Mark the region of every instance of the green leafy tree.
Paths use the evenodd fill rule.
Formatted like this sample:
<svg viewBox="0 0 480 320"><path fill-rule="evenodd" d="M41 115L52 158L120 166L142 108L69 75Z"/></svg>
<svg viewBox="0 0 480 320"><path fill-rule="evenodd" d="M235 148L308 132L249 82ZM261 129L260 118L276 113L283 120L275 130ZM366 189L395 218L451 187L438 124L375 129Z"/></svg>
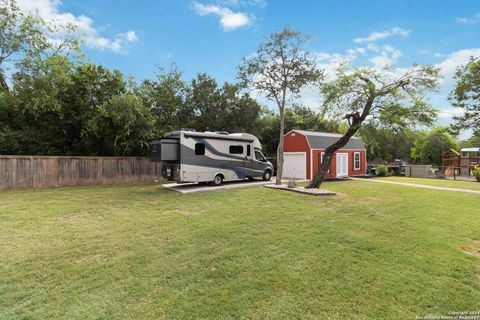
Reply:
<svg viewBox="0 0 480 320"><path fill-rule="evenodd" d="M98 111L95 118L95 129L93 133L96 135L98 140L109 142L101 147L101 153L107 155L125 156L128 155L145 155L148 150L148 140L152 137L153 122L153 118L147 107L143 103L140 97L132 93L124 93L126 94L114 95L106 102L97 107Z"/></svg>
<svg viewBox="0 0 480 320"><path fill-rule="evenodd" d="M9 91L6 73L8 69L16 65L20 68L30 64L32 60L44 58L48 56L60 54L67 55L73 52L79 52L78 40L73 36L74 26L70 24L63 25L52 23L48 23L40 19L22 13L14 0L0 0L0 91Z"/></svg>
<svg viewBox="0 0 480 320"><path fill-rule="evenodd" d="M224 103L221 90L219 88L215 79L205 73L200 73L191 81L190 88L190 93L186 103L194 109L195 115L195 129L202 131L208 130L211 131L227 131L227 122L226 124L228 106Z"/></svg>
<svg viewBox="0 0 480 320"><path fill-rule="evenodd" d="M62 144L62 133L58 125L59 121L55 115L60 105L55 92L60 92L56 88L63 86L64 82L68 80L68 73L72 65L68 56L73 52L79 53L78 41L72 36L73 26L69 25L57 25L53 23L47 23L42 20L22 13L13 0L0 0L0 153L10 153L55 154L59 152L57 146ZM10 92L11 86L15 92ZM39 90L33 92L33 87ZM72 60L79 57L71 57Z"/></svg>
<svg viewBox="0 0 480 320"><path fill-rule="evenodd" d="M260 119L264 112L264 110L260 104L247 93L242 93L241 88L236 84L232 84L225 82L222 88L222 103L226 105L227 109L226 114L227 115L224 130L231 132L245 132L257 135L261 129Z"/></svg>
<svg viewBox="0 0 480 320"><path fill-rule="evenodd" d="M480 131L476 131L478 132L475 132L467 139L461 142L460 145L463 147L479 147L480 145Z"/></svg>
<svg viewBox="0 0 480 320"><path fill-rule="evenodd" d="M209 130L214 131L247 132L256 133L258 127L257 124L263 111L260 105L246 93L242 93L240 86L226 82L220 87L216 80L207 74L200 72L189 84L182 80L182 73L174 66L167 72L161 69L155 80L144 80L136 92L142 97L146 106L150 109L155 121L154 130L157 136L183 127L193 128L200 131Z"/></svg>
<svg viewBox="0 0 480 320"><path fill-rule="evenodd" d="M280 184L283 172L283 149L285 129L285 109L288 100L298 97L301 89L306 86L316 84L323 78L323 74L317 67L315 61L304 48L306 40L305 36L299 32L286 27L280 32L271 34L266 42L260 44L255 54L243 59L243 64L239 66L238 76L244 87L250 87L265 95L267 99L274 101L278 108L280 119L279 142L277 150L277 169L276 184Z"/></svg>
<svg viewBox="0 0 480 320"><path fill-rule="evenodd" d="M425 91L436 89L439 76L438 69L427 65L415 65L405 71L394 69L375 70L364 67L352 70L348 65L342 65L337 71L336 77L332 80L322 84L321 89L324 99L324 111L334 115L344 114L349 126L347 130L339 140L326 148L323 162L318 171L309 183L308 188L319 188L330 165L333 154L348 143L350 139L361 127L366 120L371 117L376 118L383 117L387 114L393 115L399 119L393 119L396 123L405 118L413 120L431 113L431 109L423 102L422 98ZM412 118L412 114L417 116Z"/></svg>
<svg viewBox="0 0 480 320"><path fill-rule="evenodd" d="M64 104L60 95L67 90L71 83L70 74L74 67L73 63L63 56L52 56L41 60L37 60L33 67L16 72L13 77L11 92L4 94L5 100L9 101L3 110L4 116L0 118L0 122L7 128L4 132L9 132L4 137L9 140L15 140L15 144L2 144L3 153L22 154L44 154L51 155L65 153L65 127L63 124L66 117L63 113Z"/></svg>
<svg viewBox="0 0 480 320"><path fill-rule="evenodd" d="M112 71L101 66L88 63L76 66L70 76L71 84L61 95L63 108L62 113L66 117L63 122L65 135L65 154L100 155L113 155L107 150L112 150L111 146L115 144L109 135L97 134L98 132L95 127L108 128L101 123L96 125L99 108L97 107L104 105L114 97L126 93L126 81L122 73L116 69Z"/></svg>
<svg viewBox="0 0 480 320"><path fill-rule="evenodd" d="M407 161L411 161L411 150L414 145L415 140L423 133L416 129L407 127L403 128L394 128L381 126L377 126L372 123L365 123L358 132L359 135L366 146L368 161L377 161L381 160L392 161L396 159L402 159Z"/></svg>
<svg viewBox="0 0 480 320"><path fill-rule="evenodd" d="M261 113L262 109L259 104L246 93L241 93L241 88L237 85L232 84L225 82L223 86L219 87L215 79L204 73L198 75L191 83L188 97L186 103L194 112L194 128L201 131L209 130L214 131L243 132L250 132L255 131L255 124Z"/></svg>
<svg viewBox="0 0 480 320"><path fill-rule="evenodd" d="M42 60L38 60L27 69L23 69L14 75L13 89L12 93L15 97L16 105L15 114L22 118L16 130L25 132L24 150L20 153L68 155L92 155L103 154L103 149L112 142L101 136L93 135L90 127L98 112L97 107L108 101L113 96L123 94L125 90L125 82L122 74L118 71L110 71L100 66L76 62L63 56L55 55Z"/></svg>
<svg viewBox="0 0 480 320"><path fill-rule="evenodd" d="M455 117L456 122L453 127L456 132L463 129L472 129L476 132L480 132L480 59L472 57L471 58L468 64L459 67L456 72L456 76L457 82L450 96L450 99L454 107L462 108L464 111L464 115L460 117Z"/></svg>
<svg viewBox="0 0 480 320"><path fill-rule="evenodd" d="M182 74L174 65L168 70L160 68L155 80L144 80L137 89L136 91L152 114L155 123L154 124L153 134L157 136L161 136L167 132L173 131L182 127L194 127L194 109L186 103L187 97L189 93L189 85L182 80Z"/></svg>
<svg viewBox="0 0 480 320"><path fill-rule="evenodd" d="M412 153L412 157L416 162L429 163L440 165L441 163L441 157L443 153L450 149L459 150L459 146L456 140L450 133L450 128L438 127L433 129L429 132L422 135L416 139L411 152Z"/></svg>

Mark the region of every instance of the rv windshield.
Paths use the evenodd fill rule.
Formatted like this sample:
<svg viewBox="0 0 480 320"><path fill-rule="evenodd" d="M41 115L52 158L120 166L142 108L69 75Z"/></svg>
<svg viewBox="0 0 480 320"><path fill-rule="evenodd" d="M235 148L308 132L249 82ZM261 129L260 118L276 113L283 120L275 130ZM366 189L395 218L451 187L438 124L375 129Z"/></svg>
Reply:
<svg viewBox="0 0 480 320"><path fill-rule="evenodd" d="M256 150L255 151L255 159L258 161L266 162L267 161L263 154L260 151Z"/></svg>

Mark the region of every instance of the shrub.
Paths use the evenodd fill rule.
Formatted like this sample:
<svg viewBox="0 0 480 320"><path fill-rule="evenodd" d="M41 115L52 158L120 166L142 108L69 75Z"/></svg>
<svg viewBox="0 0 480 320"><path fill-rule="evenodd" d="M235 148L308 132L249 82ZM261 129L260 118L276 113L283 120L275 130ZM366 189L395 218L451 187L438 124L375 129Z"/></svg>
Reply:
<svg viewBox="0 0 480 320"><path fill-rule="evenodd" d="M475 176L476 179L479 183L480 181L480 166L476 166L473 170L472 172L473 176Z"/></svg>
<svg viewBox="0 0 480 320"><path fill-rule="evenodd" d="M377 164L376 171L376 175L379 176L383 177L388 175L388 169L385 165L379 164L378 166Z"/></svg>

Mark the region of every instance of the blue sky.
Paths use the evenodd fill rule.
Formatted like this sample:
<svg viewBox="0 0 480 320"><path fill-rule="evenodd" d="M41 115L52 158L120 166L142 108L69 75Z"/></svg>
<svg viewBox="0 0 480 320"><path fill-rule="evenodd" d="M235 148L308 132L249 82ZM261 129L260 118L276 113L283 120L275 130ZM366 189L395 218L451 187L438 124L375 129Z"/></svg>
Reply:
<svg viewBox="0 0 480 320"><path fill-rule="evenodd" d="M207 72L221 81L235 81L236 68L243 56L251 54L267 34L289 26L311 35L313 40L309 48L319 59L319 63L327 69L332 68L342 59L349 59L356 65L380 66L385 63L394 63L406 68L414 62L437 64L445 77L439 93L431 96L431 102L442 111L440 123L446 123L452 115L461 112L450 107L446 97L452 86L452 76L456 65L465 63L470 55L480 56L480 1L383 0L315 1L229 0L128 1L57 0L17 0L22 10L34 11L44 18L76 23L85 42L84 49L88 58L95 62L112 68L116 68L139 79L153 77L157 66L167 66L174 61L184 71L186 80L192 78L199 72ZM305 92L304 102L315 108L316 92Z"/></svg>

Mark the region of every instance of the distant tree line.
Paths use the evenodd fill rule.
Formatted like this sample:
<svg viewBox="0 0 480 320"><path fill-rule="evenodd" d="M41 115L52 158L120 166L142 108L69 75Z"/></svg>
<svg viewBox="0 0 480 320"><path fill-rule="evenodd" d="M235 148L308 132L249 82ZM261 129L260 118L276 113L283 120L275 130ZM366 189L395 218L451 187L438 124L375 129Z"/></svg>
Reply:
<svg viewBox="0 0 480 320"><path fill-rule="evenodd" d="M72 26L56 26L21 13L13 0L0 0L0 154L85 155L147 155L149 139L180 128L193 128L199 131L249 132L259 137L268 156L276 156L279 140L280 117L284 117L284 131L298 129L344 133L349 130L349 124L334 115L325 106L315 111L307 106L281 101L282 114L261 104L246 90L243 83L219 83L207 73L200 73L190 80L186 80L174 64L168 69L158 69L155 78L136 82L118 70L112 70L90 62L81 51ZM381 114L366 118L358 132L366 144L370 160L393 160L399 158L409 161L437 163L442 152L449 148L458 148L460 143L454 139L459 131L468 128L474 131L473 137L461 144L480 146L480 110L478 94L480 63L473 57L468 65L460 67L457 76L458 83L451 97L452 105L466 109L465 116L456 119L456 125L451 128L431 128L437 116L435 109L419 102L406 108L394 103L398 96L394 95L383 105ZM351 74L346 74L341 85L346 85L345 90L355 89ZM333 102L339 87L324 88L325 93L330 94ZM50 34L60 34L61 38L51 40ZM358 80L366 75L358 73Z"/></svg>

